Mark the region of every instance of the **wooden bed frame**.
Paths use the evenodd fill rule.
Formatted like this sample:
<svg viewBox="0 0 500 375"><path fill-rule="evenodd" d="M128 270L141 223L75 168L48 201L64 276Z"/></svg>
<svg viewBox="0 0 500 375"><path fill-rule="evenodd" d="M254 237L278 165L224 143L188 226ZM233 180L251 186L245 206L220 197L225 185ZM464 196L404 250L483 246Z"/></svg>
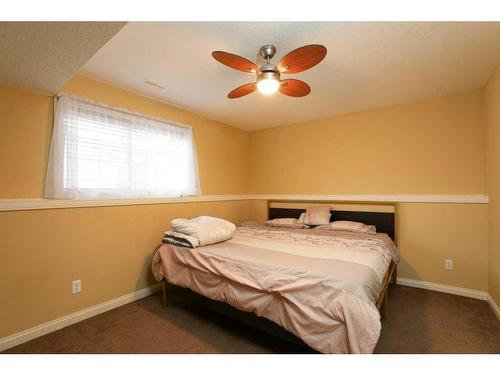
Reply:
<svg viewBox="0 0 500 375"><path fill-rule="evenodd" d="M278 208L272 207L273 203L284 204L314 204L337 205L374 206L390 207L392 211L387 212L355 210L332 210L331 221L342 220L358 221L370 225L376 225L378 233L383 231L389 235L397 245L397 231L398 204L394 202L355 202L333 201L305 201L279 200L275 201L268 201L268 219L291 217L298 218L305 209L301 208ZM169 284L163 279L163 305L167 304L167 289L207 307L231 319L236 320L265 332L310 349L302 340L270 320L257 316L250 312L241 311L224 302L215 301L194 292L189 289ZM391 282L397 284L397 264L392 261L384 278L381 290L376 302L376 307L380 312L382 321L387 318L388 296L388 287Z"/></svg>

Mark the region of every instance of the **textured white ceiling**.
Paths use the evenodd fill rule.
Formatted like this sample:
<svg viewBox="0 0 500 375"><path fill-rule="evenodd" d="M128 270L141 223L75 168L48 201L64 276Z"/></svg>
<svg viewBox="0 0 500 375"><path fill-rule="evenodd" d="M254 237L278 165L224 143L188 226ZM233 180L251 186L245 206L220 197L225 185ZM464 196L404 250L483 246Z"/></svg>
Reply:
<svg viewBox="0 0 500 375"><path fill-rule="evenodd" d="M62 85L75 74L88 59L92 56L119 30L124 26L125 22L0 22L0 82L19 87L50 94L57 92Z"/></svg>
<svg viewBox="0 0 500 375"><path fill-rule="evenodd" d="M83 66L82 73L165 101L222 122L245 129L251 130L311 120L381 106L406 102L479 88L484 86L500 58L500 23L435 23L429 22L407 23L364 23L244 22L182 23L178 22L140 23L129 23ZM278 47L274 63L287 52L303 45L315 43L326 45L329 54L319 65L305 72L285 77L305 80L312 88L311 94L304 98L291 98L278 93L271 96L265 96L256 92L240 99L230 100L226 98L227 93L237 86L253 81L254 76L228 68L215 61L211 56L212 50L221 50L237 54L256 62L260 46L269 43ZM161 89L145 84L146 79L165 87Z"/></svg>

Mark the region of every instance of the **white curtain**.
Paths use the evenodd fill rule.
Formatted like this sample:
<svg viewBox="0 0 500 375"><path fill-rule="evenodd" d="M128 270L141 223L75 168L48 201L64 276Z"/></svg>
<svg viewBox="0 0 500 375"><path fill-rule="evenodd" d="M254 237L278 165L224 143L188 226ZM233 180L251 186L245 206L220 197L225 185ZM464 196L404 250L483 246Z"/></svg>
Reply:
<svg viewBox="0 0 500 375"><path fill-rule="evenodd" d="M56 100L53 132L46 180L45 197L73 199L150 197L175 197L201 194L199 183L197 163L192 128L125 111L96 104L84 99L63 94Z"/></svg>

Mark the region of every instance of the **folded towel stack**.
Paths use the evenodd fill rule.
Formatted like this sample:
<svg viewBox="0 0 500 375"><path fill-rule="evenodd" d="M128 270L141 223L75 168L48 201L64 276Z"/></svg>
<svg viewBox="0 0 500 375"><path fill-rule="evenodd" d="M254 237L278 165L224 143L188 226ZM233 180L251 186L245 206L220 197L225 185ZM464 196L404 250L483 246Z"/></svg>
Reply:
<svg viewBox="0 0 500 375"><path fill-rule="evenodd" d="M199 246L204 246L228 240L233 237L236 228L234 224L226 220L220 218L208 216L200 216L190 219L175 219L170 222L171 230L166 232L162 242L180 246L195 248Z"/></svg>

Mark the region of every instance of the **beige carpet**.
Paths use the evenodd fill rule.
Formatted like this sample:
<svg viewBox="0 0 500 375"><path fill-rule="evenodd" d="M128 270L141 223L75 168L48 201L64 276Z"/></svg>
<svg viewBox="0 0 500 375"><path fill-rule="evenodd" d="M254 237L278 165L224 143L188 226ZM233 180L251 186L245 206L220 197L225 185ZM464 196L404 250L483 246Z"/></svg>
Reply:
<svg viewBox="0 0 500 375"><path fill-rule="evenodd" d="M200 306L180 296L171 296L167 307L161 306L161 294L156 294L31 341L11 349L4 353L303 353L307 350L223 317ZM382 333L375 353L500 353L500 323L486 302L452 295L399 286L391 286L388 318L383 324Z"/></svg>

